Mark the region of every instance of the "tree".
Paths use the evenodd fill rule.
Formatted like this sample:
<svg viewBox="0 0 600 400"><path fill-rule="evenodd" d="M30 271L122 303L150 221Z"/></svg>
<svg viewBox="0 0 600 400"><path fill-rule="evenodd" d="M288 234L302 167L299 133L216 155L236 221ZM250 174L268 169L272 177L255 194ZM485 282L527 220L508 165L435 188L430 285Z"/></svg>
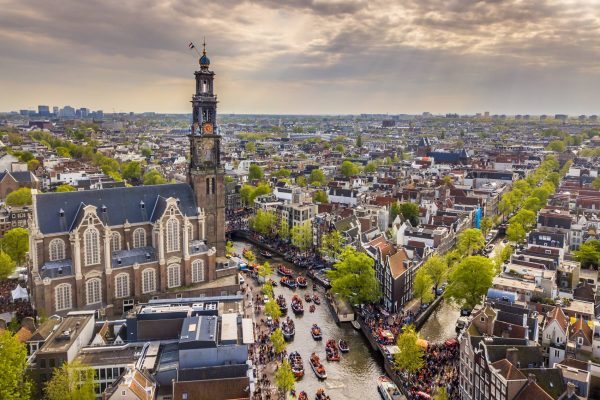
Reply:
<svg viewBox="0 0 600 400"><path fill-rule="evenodd" d="M2 250L8 254L13 261L20 265L25 262L25 256L29 249L29 233L27 229L21 228L13 228L7 232L1 240L1 244Z"/></svg>
<svg viewBox="0 0 600 400"><path fill-rule="evenodd" d="M508 215L510 214L514 206L511 204L510 200L511 199L506 196L508 195L504 195L501 199L498 204L498 210L501 214L503 218L503 219Z"/></svg>
<svg viewBox="0 0 600 400"><path fill-rule="evenodd" d="M480 302L491 286L494 275L494 266L492 262L489 258L481 256L470 256L463 259L454 269L450 274L449 279L449 283L444 294L445 298L458 303L461 307L471 309Z"/></svg>
<svg viewBox="0 0 600 400"><path fill-rule="evenodd" d="M27 350L25 344L20 342L18 338L10 332L11 331L7 329L0 331L0 360L2 360L2 364L0 376L0 398L10 400L30 400L31 392L32 385L27 373Z"/></svg>
<svg viewBox="0 0 600 400"><path fill-rule="evenodd" d="M430 302L434 297L432 290L433 282L431 278L423 268L420 268L417 272L413 284L413 297L419 299L421 304Z"/></svg>
<svg viewBox="0 0 600 400"><path fill-rule="evenodd" d="M249 172L248 179L251 180L262 180L264 176L264 173L262 169L259 165L255 164L251 164L249 168Z"/></svg>
<svg viewBox="0 0 600 400"><path fill-rule="evenodd" d="M355 163L346 160L341 164L340 168L340 172L343 176L348 177L358 174L359 170L359 168Z"/></svg>
<svg viewBox="0 0 600 400"><path fill-rule="evenodd" d="M249 263L254 263L252 262L256 261L256 257L254 253L250 250L246 250L243 255Z"/></svg>
<svg viewBox="0 0 600 400"><path fill-rule="evenodd" d="M565 143L563 141L559 140L554 140L550 142L546 148L546 150L558 152L564 152L566 149Z"/></svg>
<svg viewBox="0 0 600 400"><path fill-rule="evenodd" d="M459 236L457 246L463 255L472 255L474 251L477 251L485 246L485 239L482 233L479 229L473 228L464 230Z"/></svg>
<svg viewBox="0 0 600 400"><path fill-rule="evenodd" d="M289 169L285 168L281 168L281 169L274 173L274 177L275 176L279 178L287 178L291 176L291 172Z"/></svg>
<svg viewBox="0 0 600 400"><path fill-rule="evenodd" d="M296 178L296 184L301 187L305 187L307 186L307 182L305 177L301 175Z"/></svg>
<svg viewBox="0 0 600 400"><path fill-rule="evenodd" d="M68 192L77 191L77 190L74 186L67 184L61 184L56 188L56 192Z"/></svg>
<svg viewBox="0 0 600 400"><path fill-rule="evenodd" d="M312 185L317 186L321 186L326 183L324 182L326 181L324 172L320 169L315 169L313 170L312 170L309 176L309 183Z"/></svg>
<svg viewBox="0 0 600 400"><path fill-rule="evenodd" d="M29 188L23 187L12 192L7 195L6 200L6 204L12 206L17 206L32 205L32 200L31 189Z"/></svg>
<svg viewBox="0 0 600 400"><path fill-rule="evenodd" d="M490 217L486 217L482 219L481 218L480 227L481 231L485 238L493 226L493 221Z"/></svg>
<svg viewBox="0 0 600 400"><path fill-rule="evenodd" d="M287 393L295 389L295 377L292 370L291 366L288 360L284 359L282 363L278 367L275 373L275 383L279 390L283 392L285 398L287 398Z"/></svg>
<svg viewBox="0 0 600 400"><path fill-rule="evenodd" d="M7 278L15 272L15 268L16 264L10 256L4 252L0 250L0 280L3 280Z"/></svg>
<svg viewBox="0 0 600 400"><path fill-rule="evenodd" d="M285 349L287 344L286 344L284 336L282 331L279 327L275 329L275 331L270 335L270 339L273 345L273 348L277 354L282 353ZM276 302L275 303L277 306Z"/></svg>
<svg viewBox="0 0 600 400"><path fill-rule="evenodd" d="M234 178L232 176L226 175L224 178L224 182L225 184L229 184L234 182Z"/></svg>
<svg viewBox="0 0 600 400"><path fill-rule="evenodd" d="M345 152L345 148L343 144L339 143L341 144L337 144L334 148L337 152L343 153Z"/></svg>
<svg viewBox="0 0 600 400"><path fill-rule="evenodd" d="M378 281L375 275L374 264L374 260L366 254L358 251L346 245L333 269L326 273L331 282L332 287L331 291L350 301L353 304L359 304L367 302L376 302L381 296Z"/></svg>
<svg viewBox="0 0 600 400"><path fill-rule="evenodd" d="M142 176L142 167L140 162L136 161L129 162L123 163L122 168L122 177L128 180L140 180Z"/></svg>
<svg viewBox="0 0 600 400"><path fill-rule="evenodd" d="M430 278L435 289L437 292L437 289L446 279L448 271L448 265L446 260L444 257L437 255L433 255L425 262L421 268Z"/></svg>
<svg viewBox="0 0 600 400"><path fill-rule="evenodd" d="M414 325L406 325L402 328L402 332L397 339L398 353L394 354L394 363L396 368L410 373L414 373L421 369L424 365L424 358L425 350L417 343L418 337Z"/></svg>
<svg viewBox="0 0 600 400"><path fill-rule="evenodd" d="M536 213L530 210L526 209L521 209L509 220L509 224L513 223L517 223L521 225L527 231L531 230L531 228L535 225L536 221Z"/></svg>
<svg viewBox="0 0 600 400"><path fill-rule="evenodd" d="M68 148L64 147L57 147L55 150L60 157L65 157L70 158L71 156L71 154Z"/></svg>
<svg viewBox="0 0 600 400"><path fill-rule="evenodd" d="M255 231L263 235L271 236L274 234L274 230L276 226L277 217L273 211L268 211L258 210L255 216L250 219L250 227Z"/></svg>
<svg viewBox="0 0 600 400"><path fill-rule="evenodd" d="M362 148L363 143L362 139L362 135L360 133L357 137L356 142L356 147L361 148Z"/></svg>
<svg viewBox="0 0 600 400"><path fill-rule="evenodd" d="M34 171L39 167L40 163L40 161L36 159L33 159L27 162L28 170L30 171Z"/></svg>
<svg viewBox="0 0 600 400"><path fill-rule="evenodd" d="M288 240L290 236L290 233L289 224L287 220L282 218L280 222L278 233L279 238L284 241Z"/></svg>
<svg viewBox="0 0 600 400"><path fill-rule="evenodd" d="M78 362L64 363L61 367L55 369L52 377L45 387L45 392L47 400L96 400L94 377L95 373L93 369Z"/></svg>
<svg viewBox="0 0 600 400"><path fill-rule="evenodd" d="M532 195L530 196L537 198L542 206L546 205L548 198L549 197L551 193L548 189L548 187L542 187L544 186L536 188L532 191Z"/></svg>
<svg viewBox="0 0 600 400"><path fill-rule="evenodd" d="M265 304L265 313L266 315L272 317L270 318L276 319L280 317L282 313L280 308L276 301L273 297L270 297L269 301Z"/></svg>
<svg viewBox="0 0 600 400"><path fill-rule="evenodd" d="M329 203L328 193L322 190L316 190L313 194L313 201L318 203L327 204Z"/></svg>
<svg viewBox="0 0 600 400"><path fill-rule="evenodd" d="M539 211L542 207L540 201L537 197L529 196L523 203L522 208L526 210L529 210L535 212Z"/></svg>
<svg viewBox="0 0 600 400"><path fill-rule="evenodd" d="M530 194L531 190L532 189L530 183L523 179L520 179L513 184L513 188L518 190L522 192L523 194L528 195Z"/></svg>
<svg viewBox="0 0 600 400"><path fill-rule="evenodd" d="M376 171L377 169L377 164L373 162L370 162L365 166L364 171L366 173L372 173Z"/></svg>
<svg viewBox="0 0 600 400"><path fill-rule="evenodd" d="M592 181L591 185L593 189L600 189L600 176L598 177L597 177Z"/></svg>
<svg viewBox="0 0 600 400"><path fill-rule="evenodd" d="M433 400L449 400L448 394L445 387L442 386L438 388L434 397Z"/></svg>
<svg viewBox="0 0 600 400"><path fill-rule="evenodd" d="M232 255L234 250L234 247L232 242L231 241L227 241L226 244L226 254L228 255Z"/></svg>
<svg viewBox="0 0 600 400"><path fill-rule="evenodd" d="M323 235L321 241L321 246L320 250L323 255L333 260L337 259L341 252L345 242L343 237L338 230L333 230L328 233Z"/></svg>
<svg viewBox="0 0 600 400"><path fill-rule="evenodd" d="M245 205L251 205L253 201L253 196L256 188L252 185L244 184L240 189L240 196L242 200Z"/></svg>
<svg viewBox="0 0 600 400"><path fill-rule="evenodd" d="M512 246L506 244L500 251L496 251L494 258L493 257L495 270L496 273L500 273L502 269L502 265L507 261L509 260L512 254L513 250Z"/></svg>
<svg viewBox="0 0 600 400"><path fill-rule="evenodd" d="M150 157L152 155L152 151L151 149L146 147L142 147L141 150L141 155L146 158Z"/></svg>
<svg viewBox="0 0 600 400"><path fill-rule="evenodd" d="M400 211L402 215L405 219L409 220L413 226L417 226L419 224L419 220L420 210L418 204L414 203L407 202L400 204Z"/></svg>
<svg viewBox="0 0 600 400"><path fill-rule="evenodd" d="M302 251L306 251L312 246L313 242L313 238L311 221L307 220L302 224L294 226L291 230L291 234L292 244Z"/></svg>
<svg viewBox="0 0 600 400"><path fill-rule="evenodd" d="M600 252L598 248L592 243L588 243L581 244L578 250L574 252L574 256L576 260L580 262L583 267L586 267L599 265L600 261Z"/></svg>
<svg viewBox="0 0 600 400"><path fill-rule="evenodd" d="M271 193L271 188L269 184L265 182L260 182L252 194L251 202L252 201L253 203L255 198L263 195Z"/></svg>
<svg viewBox="0 0 600 400"><path fill-rule="evenodd" d="M272 275L273 271L272 267L271 267L269 262L265 262L259 269L258 271L258 275L264 278L266 278Z"/></svg>
<svg viewBox="0 0 600 400"><path fill-rule="evenodd" d="M271 281L268 281L264 283L261 290L263 294L268 296L270 298L274 298L273 285Z"/></svg>
<svg viewBox="0 0 600 400"><path fill-rule="evenodd" d="M256 151L256 146L254 142L247 142L245 146L245 151L249 153L255 153Z"/></svg>
<svg viewBox="0 0 600 400"><path fill-rule="evenodd" d="M162 176L160 172L156 169L151 169L151 170L145 173L143 177L143 184L146 185L154 185L165 184L168 182L167 179Z"/></svg>
<svg viewBox="0 0 600 400"><path fill-rule="evenodd" d="M524 228L521 224L515 222L510 224L509 225L506 231L506 235L509 240L516 243L522 242L524 241L526 236L526 232Z"/></svg>

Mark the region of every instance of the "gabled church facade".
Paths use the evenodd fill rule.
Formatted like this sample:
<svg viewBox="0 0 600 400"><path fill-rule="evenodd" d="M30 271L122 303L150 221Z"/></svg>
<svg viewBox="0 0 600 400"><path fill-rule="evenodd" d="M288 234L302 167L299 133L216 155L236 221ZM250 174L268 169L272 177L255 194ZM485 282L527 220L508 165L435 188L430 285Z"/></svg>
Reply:
<svg viewBox="0 0 600 400"><path fill-rule="evenodd" d="M71 310L102 309L107 316L120 316L136 303L154 298L171 298L235 294L239 289L235 264L230 266L225 254L225 229L224 170L220 162L220 138L216 124L216 97L213 92L214 73L209 70L210 62L204 49L200 62L200 70L195 72L196 92L192 97L193 121L190 143L191 158L187 183L118 188L73 192L39 194L33 189L33 213L30 225L30 277L32 296L35 308L46 315L65 314Z"/></svg>

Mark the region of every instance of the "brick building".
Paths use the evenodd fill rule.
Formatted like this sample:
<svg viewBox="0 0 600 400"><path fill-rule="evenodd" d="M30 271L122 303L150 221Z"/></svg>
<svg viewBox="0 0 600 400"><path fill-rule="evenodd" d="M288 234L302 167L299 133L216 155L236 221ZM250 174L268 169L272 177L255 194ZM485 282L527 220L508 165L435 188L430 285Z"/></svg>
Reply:
<svg viewBox="0 0 600 400"><path fill-rule="evenodd" d="M216 125L216 97L213 93L213 72L208 70L209 60L205 53L200 61L200 70L195 72L196 92L192 97L193 113L192 133L190 137L191 159L188 170L188 183L118 188L74 192L38 194L33 190L33 216L30 228L30 273L34 306L48 315L66 313L70 310L81 309L102 310L101 314L120 316L137 302L162 297L189 297L203 295L234 294L239 288L235 265L230 265L225 256L225 222L224 171L220 161L220 138Z"/></svg>

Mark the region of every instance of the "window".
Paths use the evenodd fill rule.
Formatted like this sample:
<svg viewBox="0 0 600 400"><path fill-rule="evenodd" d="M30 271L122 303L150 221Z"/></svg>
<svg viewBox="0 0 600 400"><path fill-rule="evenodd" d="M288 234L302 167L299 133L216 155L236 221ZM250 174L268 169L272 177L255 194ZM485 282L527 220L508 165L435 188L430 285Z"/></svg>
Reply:
<svg viewBox="0 0 600 400"><path fill-rule="evenodd" d="M85 265L94 265L100 263L100 256L99 231L94 227L92 226L87 228L84 234L84 245Z"/></svg>
<svg viewBox="0 0 600 400"><path fill-rule="evenodd" d="M167 243L167 252L180 251L179 228L179 222L176 218L172 217L167 221L167 235L166 239Z"/></svg>
<svg viewBox="0 0 600 400"><path fill-rule="evenodd" d="M156 273L154 269L148 268L142 272L142 291L143 293L147 293L156 291Z"/></svg>
<svg viewBox="0 0 600 400"><path fill-rule="evenodd" d="M167 267L167 286L170 288L177 287L181 285L180 272L180 267L178 264L174 264Z"/></svg>
<svg viewBox="0 0 600 400"><path fill-rule="evenodd" d="M71 285L66 283L58 285L55 289L55 297L56 311L66 310L72 308L72 302Z"/></svg>
<svg viewBox="0 0 600 400"><path fill-rule="evenodd" d="M146 233L144 229L145 228L136 228L133 234L133 248L145 247L146 245Z"/></svg>
<svg viewBox="0 0 600 400"><path fill-rule="evenodd" d="M192 282L196 283L197 282L202 282L205 280L204 269L204 261L202 260L195 260L192 264Z"/></svg>
<svg viewBox="0 0 600 400"><path fill-rule="evenodd" d="M86 284L86 303L89 305L93 304L97 304L101 302L101 282L99 278L95 278L87 281Z"/></svg>
<svg viewBox="0 0 600 400"><path fill-rule="evenodd" d="M581 337L577 337L577 344L579 345L583 345L583 338Z"/></svg>
<svg viewBox="0 0 600 400"><path fill-rule="evenodd" d="M120 251L121 249L121 235L117 232L113 232L111 236L111 247L113 252Z"/></svg>
<svg viewBox="0 0 600 400"><path fill-rule="evenodd" d="M193 240L193 226L190 224L189 223L187 230L188 228L188 240Z"/></svg>
<svg viewBox="0 0 600 400"><path fill-rule="evenodd" d="M120 298L129 297L130 295L129 275L126 273L121 273L115 276L115 297Z"/></svg>
<svg viewBox="0 0 600 400"><path fill-rule="evenodd" d="M62 260L66 258L65 253L65 244L63 240L61 239L54 239L50 242L49 249L50 257L50 261Z"/></svg>

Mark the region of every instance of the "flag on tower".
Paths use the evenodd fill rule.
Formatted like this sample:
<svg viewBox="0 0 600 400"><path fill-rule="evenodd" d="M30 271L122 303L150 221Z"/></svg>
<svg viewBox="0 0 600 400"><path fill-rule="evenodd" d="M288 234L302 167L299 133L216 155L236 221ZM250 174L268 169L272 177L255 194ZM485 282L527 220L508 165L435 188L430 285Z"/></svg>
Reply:
<svg viewBox="0 0 600 400"><path fill-rule="evenodd" d="M194 49L195 47L195 46L192 41L191 43L190 41L189 45L189 49Z"/></svg>

